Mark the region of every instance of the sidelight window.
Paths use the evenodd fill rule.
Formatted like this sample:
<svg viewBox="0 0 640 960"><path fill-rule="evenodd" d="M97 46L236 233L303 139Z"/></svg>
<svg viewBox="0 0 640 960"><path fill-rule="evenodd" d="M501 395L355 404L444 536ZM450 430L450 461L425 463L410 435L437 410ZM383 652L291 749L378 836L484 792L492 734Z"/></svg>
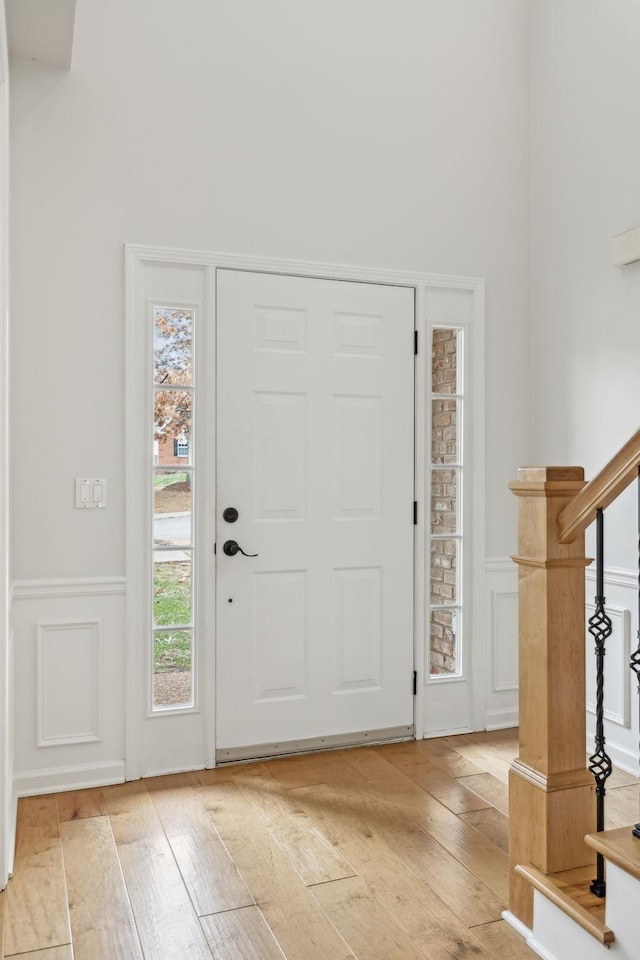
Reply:
<svg viewBox="0 0 640 960"><path fill-rule="evenodd" d="M194 477L193 425L195 400L193 358L194 309L155 305L152 312L154 353L153 386L153 435L148 439L152 446L153 560L152 604L153 620L150 655L152 686L152 709L157 712L194 706L194 586L192 572L194 568L193 509Z"/></svg>
<svg viewBox="0 0 640 960"><path fill-rule="evenodd" d="M429 528L429 582L430 586L428 627L430 676L434 678L460 675L462 671L462 627L464 614L462 586L463 554L465 547L463 533L463 501L464 481L463 430L465 397L463 375L463 330L451 327L435 327L432 331L430 511Z"/></svg>

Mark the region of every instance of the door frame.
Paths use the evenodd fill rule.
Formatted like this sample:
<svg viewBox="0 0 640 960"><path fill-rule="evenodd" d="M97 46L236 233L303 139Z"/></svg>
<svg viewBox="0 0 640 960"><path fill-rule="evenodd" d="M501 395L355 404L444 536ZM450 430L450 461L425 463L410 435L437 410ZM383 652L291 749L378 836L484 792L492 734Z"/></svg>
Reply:
<svg viewBox="0 0 640 960"><path fill-rule="evenodd" d="M128 780L141 777L143 724L147 715L144 700L145 653L148 633L145 617L147 582L139 559L148 548L148 471L140 453L148 442L143 371L150 360L150 338L140 319L145 269L165 265L198 268L204 271L207 293L205 314L209 339L216 323L216 272L220 268L331 280L339 280L408 287L414 290L415 322L419 345L415 369L415 452L414 491L427 490L430 443L427 412L430 387L430 326L452 324L465 327L472 342L470 356L470 399L474 414L470 445L471 450L469 511L472 581L466 601L474 621L474 641L466 679L474 693L468 722L456 729L456 733L478 729L483 716L484 494L484 312L485 286L484 279L379 268L125 244L126 424L127 696L125 747L126 776ZM418 677L414 707L415 736L421 739L425 731L425 696L429 680L425 673L427 540L422 522L427 502L416 493L419 520L414 535L414 667ZM202 714L205 733L205 753L201 766L215 767L215 618L206 627L212 642L203 659L205 675L201 679L202 696L194 711ZM215 559L211 550L209 571L215 577ZM198 511L197 492L193 511ZM210 347L209 360L215 359Z"/></svg>

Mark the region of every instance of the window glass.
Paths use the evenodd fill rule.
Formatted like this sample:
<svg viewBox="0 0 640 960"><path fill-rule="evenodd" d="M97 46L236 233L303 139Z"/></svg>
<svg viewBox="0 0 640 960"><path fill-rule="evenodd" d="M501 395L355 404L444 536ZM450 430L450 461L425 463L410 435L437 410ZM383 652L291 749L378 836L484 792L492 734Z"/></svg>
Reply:
<svg viewBox="0 0 640 960"><path fill-rule="evenodd" d="M173 630L169 631L155 631L153 638L153 709L169 709L173 707L190 706L193 702L192 641L193 635L191 630Z"/></svg>
<svg viewBox="0 0 640 960"><path fill-rule="evenodd" d="M430 419L431 462L429 499L429 604L428 657L431 678L460 675L462 666L461 631L462 613L462 565L464 548L462 502L464 475L462 430L464 401L462 366L463 330L455 328L435 327L432 332L432 357Z"/></svg>
<svg viewBox="0 0 640 960"><path fill-rule="evenodd" d="M152 484L153 577L151 602L153 625L150 665L152 680L152 711L194 706L194 587L192 573L194 569L193 514L194 457L192 430L196 393L193 383L193 342L195 313L193 309L155 305L152 312L154 351L153 383Z"/></svg>
<svg viewBox="0 0 640 960"><path fill-rule="evenodd" d="M159 385L173 384L184 385L192 385L192 353L193 311L186 309L173 309L162 307L155 307L153 312L154 332L154 382Z"/></svg>
<svg viewBox="0 0 640 960"><path fill-rule="evenodd" d="M192 519L193 479L191 471L169 471L160 469L155 471L153 479L153 532L154 546L169 547L188 547L192 545Z"/></svg>

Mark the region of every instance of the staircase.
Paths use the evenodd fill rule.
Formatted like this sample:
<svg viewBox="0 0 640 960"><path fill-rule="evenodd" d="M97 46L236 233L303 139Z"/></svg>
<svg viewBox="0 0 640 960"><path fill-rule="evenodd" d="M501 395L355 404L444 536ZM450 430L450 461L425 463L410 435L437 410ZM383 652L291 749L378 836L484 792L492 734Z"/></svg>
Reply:
<svg viewBox="0 0 640 960"><path fill-rule="evenodd" d="M582 467L521 468L517 481L509 485L519 500L518 570L519 588L520 712L519 754L510 771L510 908L504 917L526 937L528 945L545 960L593 960L615 956L621 960L640 960L638 916L640 912L640 837L632 834L633 824L618 830L604 831L605 782L612 767L605 748L602 721L603 682L599 682L599 726L596 730L596 751L585 768L585 568L592 561L585 557L584 530L597 519L598 533L597 616L589 621L601 667L608 632L602 584L602 511L637 477L640 509L640 429L590 483L585 483ZM640 669L640 629L637 650L630 665L638 678Z"/></svg>

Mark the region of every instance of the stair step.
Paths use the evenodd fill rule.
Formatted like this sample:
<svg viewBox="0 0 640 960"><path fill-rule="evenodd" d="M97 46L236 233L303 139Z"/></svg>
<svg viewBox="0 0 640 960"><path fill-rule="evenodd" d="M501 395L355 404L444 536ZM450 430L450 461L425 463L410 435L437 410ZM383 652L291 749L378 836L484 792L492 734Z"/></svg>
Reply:
<svg viewBox="0 0 640 960"><path fill-rule="evenodd" d="M576 879L576 870L554 875L547 875L530 864L520 864L515 867L516 871L551 902L599 942L608 947L615 939L614 933L604 922L604 909L603 902L588 892L589 879Z"/></svg>
<svg viewBox="0 0 640 960"><path fill-rule="evenodd" d="M640 840L632 835L632 827L628 826L585 836L586 843L610 861L640 881Z"/></svg>

